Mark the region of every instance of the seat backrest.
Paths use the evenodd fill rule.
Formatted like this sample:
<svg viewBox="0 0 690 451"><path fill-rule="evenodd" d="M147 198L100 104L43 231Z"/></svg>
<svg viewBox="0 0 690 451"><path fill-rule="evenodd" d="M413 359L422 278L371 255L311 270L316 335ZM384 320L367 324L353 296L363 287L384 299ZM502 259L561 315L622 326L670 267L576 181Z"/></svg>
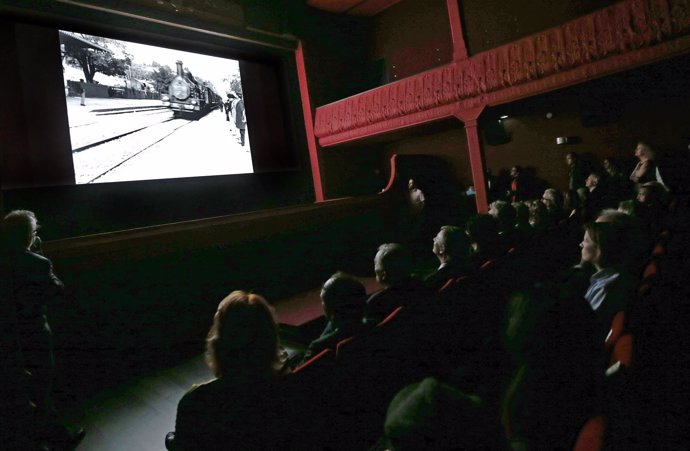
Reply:
<svg viewBox="0 0 690 451"><path fill-rule="evenodd" d="M616 342L613 348L610 361L611 365L619 361L624 366L629 368L633 364L634 346L634 338L632 334L623 334Z"/></svg>
<svg viewBox="0 0 690 451"><path fill-rule="evenodd" d="M665 255L666 253L666 249L664 244L658 241L652 250L651 255L656 257Z"/></svg>
<svg viewBox="0 0 690 451"><path fill-rule="evenodd" d="M292 374L300 373L311 368L312 370L318 368L332 364L334 359L334 351L328 348L323 350L305 362L300 365L292 371Z"/></svg>
<svg viewBox="0 0 690 451"><path fill-rule="evenodd" d="M606 419L602 416L596 416L589 419L580 430L572 451L600 451L603 449L604 437L606 430Z"/></svg>
<svg viewBox="0 0 690 451"><path fill-rule="evenodd" d="M403 306L399 306L390 313L389 315L376 325L376 327L382 327L391 322L404 308Z"/></svg>
<svg viewBox="0 0 690 451"><path fill-rule="evenodd" d="M349 349L349 343L350 343L356 338L355 336L351 336L351 337L346 338L337 343L336 348L336 353L335 357L337 361L346 351L348 347Z"/></svg>
<svg viewBox="0 0 690 451"><path fill-rule="evenodd" d="M625 320L626 316L624 311L618 311L614 316L612 320L611 327L610 331L606 338L605 343L605 347L609 349L614 346L623 333L625 326Z"/></svg>
<svg viewBox="0 0 690 451"><path fill-rule="evenodd" d="M654 277L658 275L658 266L655 261L650 261L645 267L643 271L642 278L645 279L649 279Z"/></svg>

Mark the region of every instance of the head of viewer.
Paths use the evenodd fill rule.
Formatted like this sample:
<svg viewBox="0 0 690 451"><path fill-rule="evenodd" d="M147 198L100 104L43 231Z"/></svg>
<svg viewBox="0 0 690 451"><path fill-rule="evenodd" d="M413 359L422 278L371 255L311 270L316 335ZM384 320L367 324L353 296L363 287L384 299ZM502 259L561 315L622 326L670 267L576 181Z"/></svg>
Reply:
<svg viewBox="0 0 690 451"><path fill-rule="evenodd" d="M629 222L615 221L609 222L594 222L586 224L583 240L580 245L581 249L581 260L592 264L599 270L610 267L619 266L626 264L629 254L631 245L630 240L631 231Z"/></svg>
<svg viewBox="0 0 690 451"><path fill-rule="evenodd" d="M635 149L634 154L638 159L642 161L649 160L653 160L655 156L654 152L650 145L642 141L639 141Z"/></svg>
<svg viewBox="0 0 690 451"><path fill-rule="evenodd" d="M408 386L399 391L391 401L387 410L384 425L384 441L390 451L421 451L467 449L508 449L501 445L499 423L488 415L484 403L479 397L465 393L450 385L438 381L432 378L428 378Z"/></svg>
<svg viewBox="0 0 690 451"><path fill-rule="evenodd" d="M467 258L470 245L469 240L464 232L460 227L448 225L443 225L433 240L433 252L441 263L445 263L454 259L463 258Z"/></svg>
<svg viewBox="0 0 690 451"><path fill-rule="evenodd" d="M597 173L594 172L590 174L589 175L585 181L585 186L590 190L592 190L597 187L600 181L601 176Z"/></svg>
<svg viewBox="0 0 690 451"><path fill-rule="evenodd" d="M557 190L553 188L549 188L544 191L542 198L542 201L546 207L548 211L558 211L562 210L563 206L563 197L561 193Z"/></svg>
<svg viewBox="0 0 690 451"><path fill-rule="evenodd" d="M387 286L397 286L410 276L412 269L412 259L408 250L403 246L397 243L388 243L380 245L375 256L374 263L375 274L378 282Z"/></svg>
<svg viewBox="0 0 690 451"><path fill-rule="evenodd" d="M512 178L518 178L521 173L522 169L521 167L516 165L516 166L511 167L510 172L511 179Z"/></svg>
<svg viewBox="0 0 690 451"><path fill-rule="evenodd" d="M238 290L232 292L221 301L214 316L212 325L206 340L206 362L217 378L234 375L269 376L275 372L279 361L279 348L278 329L271 308L265 299L259 295Z"/></svg>
<svg viewBox="0 0 690 451"><path fill-rule="evenodd" d="M578 160L578 156L577 154L573 152L570 152L566 154L565 158L567 165L572 167L577 161Z"/></svg>
<svg viewBox="0 0 690 451"><path fill-rule="evenodd" d="M341 272L336 272L323 285L320 296L326 317L330 320L346 319L357 315L361 321L362 312L366 304L366 292L364 286L354 277L348 274Z"/></svg>
<svg viewBox="0 0 690 451"><path fill-rule="evenodd" d="M37 235L38 223L36 216L32 211L26 210L13 210L4 217L2 224L2 233L5 246L12 249L29 249L32 245Z"/></svg>

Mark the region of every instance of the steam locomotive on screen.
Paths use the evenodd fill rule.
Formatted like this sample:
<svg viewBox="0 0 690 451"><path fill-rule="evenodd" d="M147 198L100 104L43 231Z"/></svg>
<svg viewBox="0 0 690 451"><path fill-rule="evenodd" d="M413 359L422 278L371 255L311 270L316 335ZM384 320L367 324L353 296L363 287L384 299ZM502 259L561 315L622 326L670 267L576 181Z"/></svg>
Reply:
<svg viewBox="0 0 690 451"><path fill-rule="evenodd" d="M173 79L168 86L168 94L163 94L161 98L164 105L172 109L175 118L199 119L211 111L217 108L221 105L222 99L220 95L210 86L205 83L197 81L190 72L183 72L183 61L177 61L177 74Z"/></svg>

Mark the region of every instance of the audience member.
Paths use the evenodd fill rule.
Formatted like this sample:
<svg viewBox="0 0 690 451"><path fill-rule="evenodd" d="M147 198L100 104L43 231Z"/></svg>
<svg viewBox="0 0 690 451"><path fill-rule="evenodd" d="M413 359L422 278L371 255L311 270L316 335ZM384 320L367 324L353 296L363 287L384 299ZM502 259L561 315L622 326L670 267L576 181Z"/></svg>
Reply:
<svg viewBox="0 0 690 451"><path fill-rule="evenodd" d="M636 216L627 214L618 210L610 209L604 209L596 219L596 222L615 223L622 231L627 240L626 246L627 250L624 260L629 273L633 275L640 274L643 266L646 262L646 257L650 249L653 237L647 236L640 220Z"/></svg>
<svg viewBox="0 0 690 451"><path fill-rule="evenodd" d="M530 224L530 215L529 206L523 202L516 202L512 204L516 214L516 224L515 222L516 239L520 242L524 242L532 236L533 230Z"/></svg>
<svg viewBox="0 0 690 451"><path fill-rule="evenodd" d="M529 206L529 222L532 228L536 232L540 232L546 230L550 226L549 221L547 209L546 205L540 200L533 200Z"/></svg>
<svg viewBox="0 0 690 451"><path fill-rule="evenodd" d="M362 283L352 276L338 271L330 277L323 285L320 295L324 312L328 322L320 336L310 344L302 360L304 362L325 349L334 347L341 340L354 335L363 329L363 323L364 309L366 305L366 292Z"/></svg>
<svg viewBox="0 0 690 451"><path fill-rule="evenodd" d="M278 329L270 306L262 296L241 291L234 291L220 302L206 341L206 362L216 378L211 381L195 385L183 396L178 405L174 443L174 450L193 451L237 449L279 449L280 437L278 422L283 415L278 411L279 383L282 370L279 352Z"/></svg>
<svg viewBox="0 0 690 451"><path fill-rule="evenodd" d="M9 283L8 298L3 302L13 302L17 322L13 326L25 370L30 374L29 383L32 393L28 395L36 406L39 423L33 432L38 440L52 447L74 446L84 437L83 428L74 433L60 423L53 396L54 370L54 360L52 331L48 321L48 305L57 299L63 289L63 284L53 271L52 262L41 253L41 241L37 234L39 225L34 213L27 210L13 210L5 216L2 224L3 240L2 256L7 278L3 283Z"/></svg>
<svg viewBox="0 0 690 451"><path fill-rule="evenodd" d="M573 152L566 153L565 159L569 169L569 192L576 192L580 188L585 187L586 173L584 162L580 158L578 154Z"/></svg>
<svg viewBox="0 0 690 451"><path fill-rule="evenodd" d="M367 300L364 321L366 325L374 325L382 320L397 307L416 302L422 296L426 296L426 289L420 281L412 276L413 265L411 256L408 250L400 244L394 243L389 243L380 245L373 261L377 281L385 287L372 294Z"/></svg>
<svg viewBox="0 0 690 451"><path fill-rule="evenodd" d="M555 274L548 282L514 293L509 299L505 343L513 357L515 371L503 398L502 421L507 436L516 449L545 450L571 448L578 430L591 413L595 403L597 383L602 374L601 349L603 341L597 339L595 331L596 325L593 312L582 297L581 290L587 285L576 283L581 280L561 280L560 275Z"/></svg>
<svg viewBox="0 0 690 451"><path fill-rule="evenodd" d="M645 183L638 187L638 192L635 201L635 209L636 215L641 221L650 236L654 237L660 233L663 227L667 210L665 199L666 193L665 187L659 183L655 181Z"/></svg>
<svg viewBox="0 0 690 451"><path fill-rule="evenodd" d="M654 160L655 154L652 148L647 144L641 141L639 141L635 149L635 155L639 160L629 178L631 182L635 183L639 186L647 182L656 181L656 165Z"/></svg>
<svg viewBox="0 0 690 451"><path fill-rule="evenodd" d="M626 214L632 216L636 216L635 201L631 199L627 200L625 200L620 202L618 207L618 211Z"/></svg>
<svg viewBox="0 0 690 451"><path fill-rule="evenodd" d="M515 226L516 218L516 212L512 205L505 201L499 200L491 203L489 213L496 221L500 240L507 246L511 246L515 244L516 238Z"/></svg>
<svg viewBox="0 0 690 451"><path fill-rule="evenodd" d="M424 210L426 200L424 193L417 185L415 180L411 178L408 182L408 197L410 212L413 216L420 215Z"/></svg>
<svg viewBox="0 0 690 451"><path fill-rule="evenodd" d="M502 433L497 419L490 414L479 397L467 394L450 385L440 382L433 378L426 378L420 382L409 385L396 394L390 403L386 415L382 443L389 451L438 451L476 449L483 449L500 451L509 449Z"/></svg>
<svg viewBox="0 0 690 451"><path fill-rule="evenodd" d="M610 327L611 321L615 313L625 308L632 296L635 285L635 281L628 271L632 249L630 224L620 221L614 222L600 222L588 223L585 227L584 237L581 245L581 261L592 264L597 271L591 276L589 287L584 295L595 315L599 324L601 339L602 343Z"/></svg>
<svg viewBox="0 0 690 451"><path fill-rule="evenodd" d="M542 198L542 201L546 207L549 225L557 225L564 217L564 212L563 208L564 200L561 192L553 188L549 188L544 191Z"/></svg>
<svg viewBox="0 0 690 451"><path fill-rule="evenodd" d="M620 201L630 197L631 190L630 181L622 172L618 164L613 157L608 157L603 160L603 167L606 173L606 185L609 193L615 200Z"/></svg>
<svg viewBox="0 0 690 451"><path fill-rule="evenodd" d="M490 214L480 214L472 216L467 222L466 227L466 233L470 241L471 249L470 261L475 268L477 268L487 261L494 259L503 254L504 249L501 247L498 234L498 228L495 220Z"/></svg>
<svg viewBox="0 0 690 451"><path fill-rule="evenodd" d="M522 174L523 171L521 167L516 165L511 168L510 173L511 181L509 190L507 193L507 199L511 202L522 201L528 199L530 190L529 183Z"/></svg>
<svg viewBox="0 0 690 451"><path fill-rule="evenodd" d="M425 278L425 285L434 291L438 291L448 280L458 277L471 271L471 266L469 262L469 257L470 245L468 237L462 229L456 226L444 225L433 239L433 246L432 250L440 263L436 271Z"/></svg>
<svg viewBox="0 0 690 451"><path fill-rule="evenodd" d="M589 220L596 218L601 211L606 208L613 207L615 202L608 194L602 182L602 176L595 172L593 172L587 177L586 182L587 194L585 204L586 219Z"/></svg>

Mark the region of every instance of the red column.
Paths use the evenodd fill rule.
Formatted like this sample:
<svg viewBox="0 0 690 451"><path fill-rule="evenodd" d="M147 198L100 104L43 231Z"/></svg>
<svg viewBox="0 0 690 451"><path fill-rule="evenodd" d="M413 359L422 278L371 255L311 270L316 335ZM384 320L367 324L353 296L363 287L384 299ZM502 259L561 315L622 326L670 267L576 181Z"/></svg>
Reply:
<svg viewBox="0 0 690 451"><path fill-rule="evenodd" d="M466 45L463 34L462 25L458 4L458 0L446 0L452 41L453 45L453 61L459 61L467 59L468 55Z"/></svg>
<svg viewBox="0 0 690 451"><path fill-rule="evenodd" d="M311 165L312 176L316 202L320 202L324 201L324 197L320 166L318 149L313 127L313 117L309 93L307 75L304 59L304 55L301 41L299 41L295 52L296 66L300 91L305 127L307 142Z"/></svg>
<svg viewBox="0 0 690 451"><path fill-rule="evenodd" d="M488 212L488 193L485 175L485 167L483 159L483 154L478 129L478 122L477 120L484 106L462 111L456 114L456 117L464 123L467 137L470 164L474 188L476 192L475 199L478 213L484 213Z"/></svg>

